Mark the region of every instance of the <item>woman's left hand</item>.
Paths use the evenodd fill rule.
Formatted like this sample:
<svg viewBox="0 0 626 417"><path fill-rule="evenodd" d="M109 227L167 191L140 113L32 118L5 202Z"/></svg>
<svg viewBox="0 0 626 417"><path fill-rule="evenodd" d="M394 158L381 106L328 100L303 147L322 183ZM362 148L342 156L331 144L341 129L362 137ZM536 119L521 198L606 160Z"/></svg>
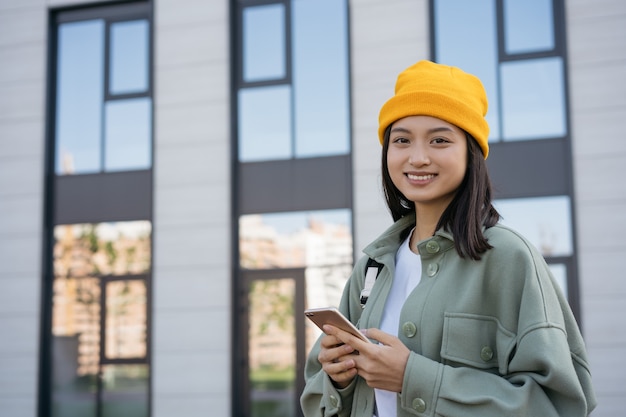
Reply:
<svg viewBox="0 0 626 417"><path fill-rule="evenodd" d="M370 387L395 392L402 392L404 374L410 351L399 338L374 328L361 331L369 338L378 341L379 343L370 343L364 342L344 331L335 328L335 336L359 351L359 355L355 355L352 359L355 361L358 375L365 380Z"/></svg>

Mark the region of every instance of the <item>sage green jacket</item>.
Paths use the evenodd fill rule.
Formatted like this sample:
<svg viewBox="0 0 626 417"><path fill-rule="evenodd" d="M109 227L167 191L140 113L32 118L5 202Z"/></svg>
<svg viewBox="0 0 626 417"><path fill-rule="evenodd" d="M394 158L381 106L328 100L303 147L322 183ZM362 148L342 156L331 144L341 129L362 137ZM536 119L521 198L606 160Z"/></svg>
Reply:
<svg viewBox="0 0 626 417"><path fill-rule="evenodd" d="M527 240L511 229L497 225L486 230L485 235L492 247L477 261L461 258L455 250L452 235L442 231L419 243L423 278L402 307L398 336L411 351L405 370L402 391L397 398L397 416L494 417L586 417L596 405L584 343L567 301L558 288L543 258ZM358 261L346 285L339 308L358 328L378 328L394 272L394 263L402 231L413 226L414 217L408 216L397 222L364 250L366 255ZM374 409L374 392L358 375L349 387L338 391L318 363L319 339L309 355L305 368L306 385L300 400L305 417L372 417ZM360 295L364 282L366 263L369 257L384 264L364 309L360 306Z"/></svg>

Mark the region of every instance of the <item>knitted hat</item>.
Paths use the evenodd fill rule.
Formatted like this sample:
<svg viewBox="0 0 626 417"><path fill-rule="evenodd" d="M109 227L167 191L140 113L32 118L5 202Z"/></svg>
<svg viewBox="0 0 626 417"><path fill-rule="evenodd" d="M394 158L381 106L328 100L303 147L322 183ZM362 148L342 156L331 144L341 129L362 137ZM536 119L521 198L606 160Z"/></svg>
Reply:
<svg viewBox="0 0 626 417"><path fill-rule="evenodd" d="M422 60L411 66L398 75L395 90L395 95L384 104L379 114L379 139L382 145L384 138L384 133L387 127L396 121L407 116L424 115L439 118L460 128L469 133L479 144L486 160L489 152L488 138L489 134L489 127L485 117L488 106L485 90L480 80L476 77L457 68Z"/></svg>

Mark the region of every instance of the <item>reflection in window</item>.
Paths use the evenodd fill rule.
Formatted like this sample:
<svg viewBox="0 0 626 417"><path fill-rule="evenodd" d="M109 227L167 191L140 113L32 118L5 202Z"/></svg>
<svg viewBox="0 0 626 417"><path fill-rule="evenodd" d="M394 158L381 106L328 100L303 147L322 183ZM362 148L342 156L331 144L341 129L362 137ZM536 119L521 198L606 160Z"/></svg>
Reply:
<svg viewBox="0 0 626 417"><path fill-rule="evenodd" d="M292 6L293 22L293 63L296 153L297 158L344 154L349 153L349 98L348 75L347 8L344 2L335 0L318 0L314 1L294 1Z"/></svg>
<svg viewBox="0 0 626 417"><path fill-rule="evenodd" d="M480 78L487 93L489 108L486 118L490 127L490 140L500 138L500 126L498 86L498 52L496 18L496 12L493 0L473 0L469 2L465 0L434 0L434 12L435 48L437 62L448 65L458 66Z"/></svg>
<svg viewBox="0 0 626 417"><path fill-rule="evenodd" d="M148 366L141 364L133 364L131 365L107 365L102 367L102 417L117 417L121 416L136 417L148 417L148 400L149 378Z"/></svg>
<svg viewBox="0 0 626 417"><path fill-rule="evenodd" d="M117 94L143 92L147 91L149 71L148 72L149 52L148 42L149 30L148 23L145 19L136 21L120 22L112 24L110 28L111 38L111 46L110 69L111 69L110 90L110 94Z"/></svg>
<svg viewBox="0 0 626 417"><path fill-rule="evenodd" d="M62 417L75 415L96 417L98 381L98 376L102 371L102 359L104 355L100 348L103 341L109 359L145 358L147 350L147 336L146 285L142 277L134 280L106 281L114 276L135 276L149 273L151 261L151 225L146 221L112 223L59 225L54 228L53 268L54 272L52 309L52 387L53 417ZM102 318L106 324L105 330L101 328ZM124 414L131 416L146 414Z"/></svg>
<svg viewBox="0 0 626 417"><path fill-rule="evenodd" d="M563 137L566 133L564 70L562 60L559 56L539 59L532 58L500 60L498 49L505 49L510 54L526 53L530 54L556 50L557 39L554 24L553 0L531 0L527 1L503 0L504 17L501 23L506 39L499 39L497 5L501 3L490 0L477 0L470 2L463 0L433 0L434 12L433 31L435 39L435 53L437 61L443 64L458 66L480 78L486 89L489 105L489 109L486 117L490 127L490 141L545 139ZM502 48L500 42L505 44Z"/></svg>
<svg viewBox="0 0 626 417"><path fill-rule="evenodd" d="M149 26L146 20L110 23L100 20L89 21L60 24L58 30L58 59L56 89L56 151L55 172L60 175L93 173L110 170L114 171L151 168L152 107L149 95ZM141 93L145 97L122 101L107 101L104 93L106 56L108 50L110 94ZM110 32L110 48L106 48L104 35L108 24Z"/></svg>
<svg viewBox="0 0 626 417"><path fill-rule="evenodd" d="M295 285L293 279L276 279L274 280L256 280L251 283L249 295L249 357L250 407L252 417L290 417L295 415L293 398L295 387L296 354L295 323L294 309L295 301Z"/></svg>
<svg viewBox="0 0 626 417"><path fill-rule="evenodd" d="M54 269L55 277L93 276L100 275L122 275L147 273L150 267L151 257L151 244L150 239L151 227L150 222L144 221L130 222L63 225L56 226L54 230L55 243L54 250Z"/></svg>
<svg viewBox="0 0 626 417"><path fill-rule="evenodd" d="M239 161L246 162L290 158L292 154L291 135L291 88L285 85L250 89L243 89L239 91Z"/></svg>
<svg viewBox="0 0 626 417"><path fill-rule="evenodd" d="M150 98L131 99L110 101L105 104L105 171L113 171L139 169L149 169L151 164L151 129L152 123L151 119L152 111Z"/></svg>
<svg viewBox="0 0 626 417"><path fill-rule="evenodd" d="M106 283L106 310L105 321L106 325L105 357L109 359L116 358L141 358L146 356L147 328L147 300L146 285L143 280L117 280Z"/></svg>
<svg viewBox="0 0 626 417"><path fill-rule="evenodd" d="M286 73L285 34L285 9L283 4L274 4L254 7L248 7L243 10L243 73L244 81L250 82L285 78Z"/></svg>
<svg viewBox="0 0 626 417"><path fill-rule="evenodd" d="M562 59L557 57L503 63L501 67L502 85L502 96L504 140L512 140L563 137L566 132L566 118Z"/></svg>
<svg viewBox="0 0 626 417"><path fill-rule="evenodd" d="M101 120L103 93L102 88L104 77L104 22L100 20L61 24L58 29L58 37L56 119L56 155L55 170L57 174L65 174L95 172L100 170L100 147L102 124Z"/></svg>
<svg viewBox="0 0 626 417"><path fill-rule="evenodd" d="M528 239L545 256L571 256L573 252L573 237L571 227L572 221L570 207L570 198L566 196L556 196L554 197L546 197L496 200L494 205L502 216L502 223L518 231Z"/></svg>
<svg viewBox="0 0 626 417"><path fill-rule="evenodd" d="M283 3L243 8L242 25L243 48L242 52L243 82L268 81L278 83L272 86L246 87L239 90L238 104L239 150L238 154L240 162L266 161L348 154L350 150L350 126L349 107L347 2L343 0L296 0L291 2L291 16L285 16L286 11ZM291 18L291 33L286 33L286 18ZM288 35L291 42L286 41Z"/></svg>
<svg viewBox="0 0 626 417"><path fill-rule="evenodd" d="M555 47L554 37L553 8L553 0L507 0L503 1L504 15L505 39L506 51L509 54L551 50Z"/></svg>
<svg viewBox="0 0 626 417"><path fill-rule="evenodd" d="M329 210L325 211L301 212L242 216L239 223L240 233L240 257L241 267L246 269L305 268L306 293L305 308L332 306L338 306L345 283L352 270L353 252L352 248L351 219L350 210ZM307 353L320 333L318 328L307 323L305 344Z"/></svg>
<svg viewBox="0 0 626 417"><path fill-rule="evenodd" d="M303 267L312 266L347 264L352 264L352 242L349 210L336 210L255 215L247 215L240 217L239 225L240 233L240 259L241 267L247 269L261 269Z"/></svg>

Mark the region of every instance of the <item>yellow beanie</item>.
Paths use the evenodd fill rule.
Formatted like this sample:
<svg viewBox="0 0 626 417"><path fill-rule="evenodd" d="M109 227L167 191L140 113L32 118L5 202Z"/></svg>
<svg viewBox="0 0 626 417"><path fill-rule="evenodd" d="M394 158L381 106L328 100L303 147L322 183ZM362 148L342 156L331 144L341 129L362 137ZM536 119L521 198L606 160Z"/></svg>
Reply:
<svg viewBox="0 0 626 417"><path fill-rule="evenodd" d="M435 117L451 123L469 133L479 144L486 160L489 152L488 138L489 134L489 126L485 118L488 106L485 90L480 80L476 77L457 68L422 60L411 66L398 75L395 90L395 95L384 104L379 114L379 139L382 145L386 128L396 121L407 116L423 115Z"/></svg>

